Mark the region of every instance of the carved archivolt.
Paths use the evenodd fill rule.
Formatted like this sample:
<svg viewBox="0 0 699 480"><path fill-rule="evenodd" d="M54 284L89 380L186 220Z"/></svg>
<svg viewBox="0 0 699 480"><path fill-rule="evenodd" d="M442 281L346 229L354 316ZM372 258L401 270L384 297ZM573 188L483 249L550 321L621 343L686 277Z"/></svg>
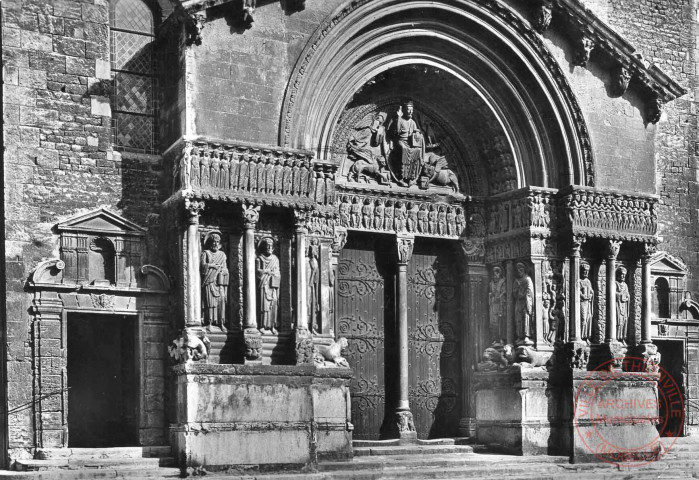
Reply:
<svg viewBox="0 0 699 480"><path fill-rule="evenodd" d="M322 154L327 153L326 138L319 138L334 127L312 123L302 127L300 118L313 118L315 122L323 122L330 115L334 123L337 114L325 110L328 106L322 106L323 102L340 101L322 98L309 93L320 81L325 83L327 76L322 72L329 62L340 62L339 57L346 56L348 51L354 51L348 44L362 32L371 31L368 26L371 21L393 13L396 8L407 11L412 8L418 8L411 2L398 2L394 0L360 0L345 5L332 14L318 29L301 55L289 84L282 112L280 136L280 144L287 146L306 141L310 138L317 138L320 143L306 146L317 149ZM476 17L483 22L487 22L497 31L502 31L504 36L512 36L513 28L518 37L516 42L506 47L528 52L523 56L537 69L549 71L537 75L537 88L548 91L546 95L552 100L551 108L564 112L563 119L558 127L563 142L567 142L573 157L569 165L570 173L576 183L594 185L594 164L590 137L580 108L563 72L538 35L522 18L501 2L482 1L462 2L457 6L444 2L431 2L430 7L433 11L454 16L463 16L465 21L472 21ZM375 47L389 41L387 36L384 40L377 32L378 37L370 39ZM456 58L449 53L434 53L448 63ZM454 35L453 42L468 42L451 30L445 36ZM342 67L350 71L352 60L348 59ZM389 69L377 60L376 68ZM355 89L359 87L345 82L346 88ZM421 63L420 54L416 54L414 62ZM541 165L531 165L532 170L541 169ZM325 42L325 38L332 35L332 42Z"/></svg>

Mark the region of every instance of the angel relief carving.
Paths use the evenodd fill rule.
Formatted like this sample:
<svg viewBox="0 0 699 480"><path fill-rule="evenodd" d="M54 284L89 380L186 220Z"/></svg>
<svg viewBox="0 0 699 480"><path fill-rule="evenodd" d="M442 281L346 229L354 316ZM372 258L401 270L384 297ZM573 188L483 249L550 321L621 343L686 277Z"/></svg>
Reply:
<svg viewBox="0 0 699 480"><path fill-rule="evenodd" d="M449 168L446 156L441 154L434 127L426 117L423 121L422 129L414 115L414 106L412 101L405 101L393 116L381 112L368 114L353 127L346 145L347 157L352 163L347 171L347 176L350 181L392 186L409 187L416 186L424 190L434 186L450 188L454 192L460 192L458 176Z"/></svg>

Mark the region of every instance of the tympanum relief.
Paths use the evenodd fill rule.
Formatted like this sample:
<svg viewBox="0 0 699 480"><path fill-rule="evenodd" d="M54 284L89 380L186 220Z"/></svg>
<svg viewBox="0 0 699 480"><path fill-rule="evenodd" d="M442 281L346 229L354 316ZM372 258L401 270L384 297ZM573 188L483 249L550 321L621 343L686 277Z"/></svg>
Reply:
<svg viewBox="0 0 699 480"><path fill-rule="evenodd" d="M346 155L343 162L341 175L350 183L381 185L386 187L414 190L426 190L443 193L455 193L461 191L458 177L450 165L458 159L449 157L457 155L454 151L445 152L442 143L445 135L436 124L426 116L420 116L415 110L415 104L410 100L405 100L399 105L392 105L372 111L356 122L347 134Z"/></svg>

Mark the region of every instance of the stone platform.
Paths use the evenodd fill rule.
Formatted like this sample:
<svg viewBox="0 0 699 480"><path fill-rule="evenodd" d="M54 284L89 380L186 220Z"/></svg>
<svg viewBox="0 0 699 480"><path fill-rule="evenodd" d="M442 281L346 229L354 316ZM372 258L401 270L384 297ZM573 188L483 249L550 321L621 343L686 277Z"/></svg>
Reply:
<svg viewBox="0 0 699 480"><path fill-rule="evenodd" d="M180 467L203 467L213 471L234 467L297 468L316 464L318 460L352 457L349 385L352 372L348 369L325 369L312 366L236 365L198 364L181 364L173 368L177 409L176 420L170 427L174 454Z"/></svg>

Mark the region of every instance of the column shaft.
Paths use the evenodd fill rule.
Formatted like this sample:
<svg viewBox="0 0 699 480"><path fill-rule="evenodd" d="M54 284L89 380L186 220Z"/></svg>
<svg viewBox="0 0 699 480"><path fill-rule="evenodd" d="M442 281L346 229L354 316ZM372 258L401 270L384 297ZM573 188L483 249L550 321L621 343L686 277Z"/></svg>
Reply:
<svg viewBox="0 0 699 480"><path fill-rule="evenodd" d="M257 307L256 290L255 243L254 226L250 225L246 225L244 236L245 281L244 285L245 289L245 305L244 328L247 330L257 329Z"/></svg>
<svg viewBox="0 0 699 480"><path fill-rule="evenodd" d="M652 343L651 336L651 315L652 317L651 305L652 291L650 261L651 257L645 254L642 258L642 312L641 335L641 344L648 344Z"/></svg>
<svg viewBox="0 0 699 480"><path fill-rule="evenodd" d="M204 207L204 203L190 200L186 200L185 204L185 208L188 214L187 219L188 224L186 237L187 245L187 266L186 270L187 278L187 289L186 293L187 299L186 325L195 327L201 325L201 288L200 257L199 216Z"/></svg>
<svg viewBox="0 0 699 480"><path fill-rule="evenodd" d="M306 265L306 253L307 251L305 230L299 227L296 231L296 280L297 288L296 311L296 328L302 330L308 330L307 300L307 288Z"/></svg>
<svg viewBox="0 0 699 480"><path fill-rule="evenodd" d="M568 341L573 342L578 341L581 336L581 323L580 292L579 282L580 268L580 254L579 249L574 249L571 259L570 266L570 281L569 290L570 288L569 322Z"/></svg>
<svg viewBox="0 0 699 480"><path fill-rule="evenodd" d="M606 303L607 316L605 336L605 343L614 343L616 339L616 326L617 322L616 313L616 256L609 256L607 259L606 269L607 293L607 305Z"/></svg>
<svg viewBox="0 0 699 480"><path fill-rule="evenodd" d="M407 306L407 264L400 263L398 267L397 298L398 328L399 362L399 400L397 406L397 411L409 411L409 378L408 365L409 361L408 350L408 329Z"/></svg>

